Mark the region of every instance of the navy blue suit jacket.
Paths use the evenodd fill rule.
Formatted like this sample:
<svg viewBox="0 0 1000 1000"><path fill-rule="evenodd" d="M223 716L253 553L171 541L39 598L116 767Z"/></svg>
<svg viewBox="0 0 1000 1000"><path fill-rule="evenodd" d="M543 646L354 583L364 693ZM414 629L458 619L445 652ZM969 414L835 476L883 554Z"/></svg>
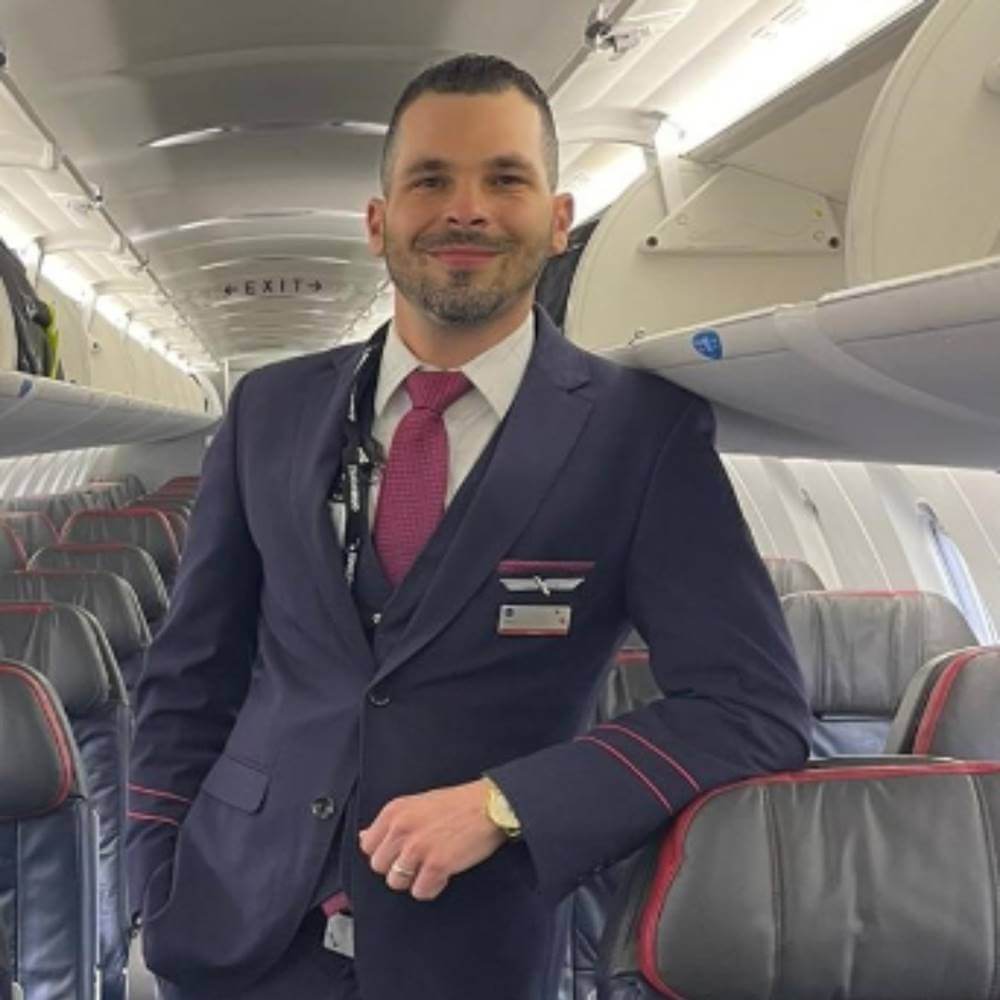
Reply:
<svg viewBox="0 0 1000 1000"><path fill-rule="evenodd" d="M273 365L246 375L211 446L168 619L154 644L139 689L132 779L130 857L133 903L144 912L146 958L153 970L177 982L232 990L260 975L279 957L311 904L342 806L355 793L362 827L393 797L469 781L488 771L504 789L523 823L524 839L454 880L438 900L423 904L387 889L356 849L356 831L348 831L359 980L366 1000L522 1000L542 967L554 903L582 878L655 836L697 791L761 771L799 767L807 754L807 707L780 609L713 446L713 419L707 403L658 377L612 365L567 343L540 312L534 351L486 473L427 589L404 620L382 622L390 637L374 655L356 614L326 503L339 467L342 424L357 344ZM498 635L500 605L546 603L538 594L511 594L501 584L499 565L503 560L592 562L581 586L554 599L573 608L567 637ZM583 733L596 690L629 622L647 638L663 701Z"/></svg>

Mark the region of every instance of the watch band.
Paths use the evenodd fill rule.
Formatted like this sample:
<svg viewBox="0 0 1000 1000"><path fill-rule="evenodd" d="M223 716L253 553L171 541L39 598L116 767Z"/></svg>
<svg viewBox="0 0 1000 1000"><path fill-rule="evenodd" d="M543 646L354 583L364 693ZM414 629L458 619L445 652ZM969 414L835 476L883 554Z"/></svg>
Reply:
<svg viewBox="0 0 1000 1000"><path fill-rule="evenodd" d="M489 778L485 776L488 792L486 806L486 815L494 824L502 830L509 839L519 839L522 833L520 821L501 789Z"/></svg>

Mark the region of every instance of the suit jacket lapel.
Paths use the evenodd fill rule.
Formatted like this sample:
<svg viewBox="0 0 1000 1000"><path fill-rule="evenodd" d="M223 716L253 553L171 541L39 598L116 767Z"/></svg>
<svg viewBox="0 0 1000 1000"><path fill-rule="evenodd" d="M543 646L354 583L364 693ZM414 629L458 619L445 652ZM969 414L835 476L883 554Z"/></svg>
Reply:
<svg viewBox="0 0 1000 1000"><path fill-rule="evenodd" d="M398 644L389 651L374 680L379 680L398 668L436 637L457 615L523 531L563 467L584 426L592 408L591 401L574 391L589 380L585 356L565 341L543 313L538 313L536 343L521 385L502 428L493 459L425 595Z"/></svg>
<svg viewBox="0 0 1000 1000"><path fill-rule="evenodd" d="M341 463L342 434L357 355L353 352L339 360L332 359L328 377L317 378L305 392L301 419L292 456L294 464L291 482L292 508L300 533L307 564L324 606L329 613L331 627L336 628L352 653L351 661L363 665L367 681L374 671L373 655L362 628L353 597L348 588L343 574L343 551L334 530L328 504Z"/></svg>

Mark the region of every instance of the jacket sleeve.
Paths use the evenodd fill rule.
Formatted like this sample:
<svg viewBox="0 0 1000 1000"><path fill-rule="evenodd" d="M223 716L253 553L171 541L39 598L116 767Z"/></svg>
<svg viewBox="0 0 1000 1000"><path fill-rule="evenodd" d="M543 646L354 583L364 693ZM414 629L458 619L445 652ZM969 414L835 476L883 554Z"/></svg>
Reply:
<svg viewBox="0 0 1000 1000"><path fill-rule="evenodd" d="M177 831L204 777L223 748L247 691L255 652L261 571L259 555L247 526L238 478L237 429L244 379L232 395L229 410L208 451L180 571L172 593L169 614L148 652L147 662L136 691L136 725L130 762L128 863L132 916L144 909L144 899L152 874L172 861Z"/></svg>
<svg viewBox="0 0 1000 1000"><path fill-rule="evenodd" d="M713 444L714 419L708 404L696 398L689 404L664 443L646 488L624 571L628 616L650 646L651 667L664 698L590 730L571 743L559 744L490 771L517 812L543 894L558 899L591 874L631 852L662 829L693 797L710 788L758 773L802 767L807 755L808 709L799 672L774 589L758 555Z"/></svg>

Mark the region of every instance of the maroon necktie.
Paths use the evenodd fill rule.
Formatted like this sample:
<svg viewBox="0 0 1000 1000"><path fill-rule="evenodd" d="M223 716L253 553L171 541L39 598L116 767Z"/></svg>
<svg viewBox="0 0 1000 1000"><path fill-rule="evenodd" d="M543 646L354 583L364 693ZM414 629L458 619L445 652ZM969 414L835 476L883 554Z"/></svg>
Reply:
<svg viewBox="0 0 1000 1000"><path fill-rule="evenodd" d="M413 406L399 423L392 440L380 490L374 529L375 546L383 568L391 584L398 586L435 530L443 514L447 487L449 450L447 434L442 415L446 409L473 386L461 371L413 371L404 382Z"/></svg>

